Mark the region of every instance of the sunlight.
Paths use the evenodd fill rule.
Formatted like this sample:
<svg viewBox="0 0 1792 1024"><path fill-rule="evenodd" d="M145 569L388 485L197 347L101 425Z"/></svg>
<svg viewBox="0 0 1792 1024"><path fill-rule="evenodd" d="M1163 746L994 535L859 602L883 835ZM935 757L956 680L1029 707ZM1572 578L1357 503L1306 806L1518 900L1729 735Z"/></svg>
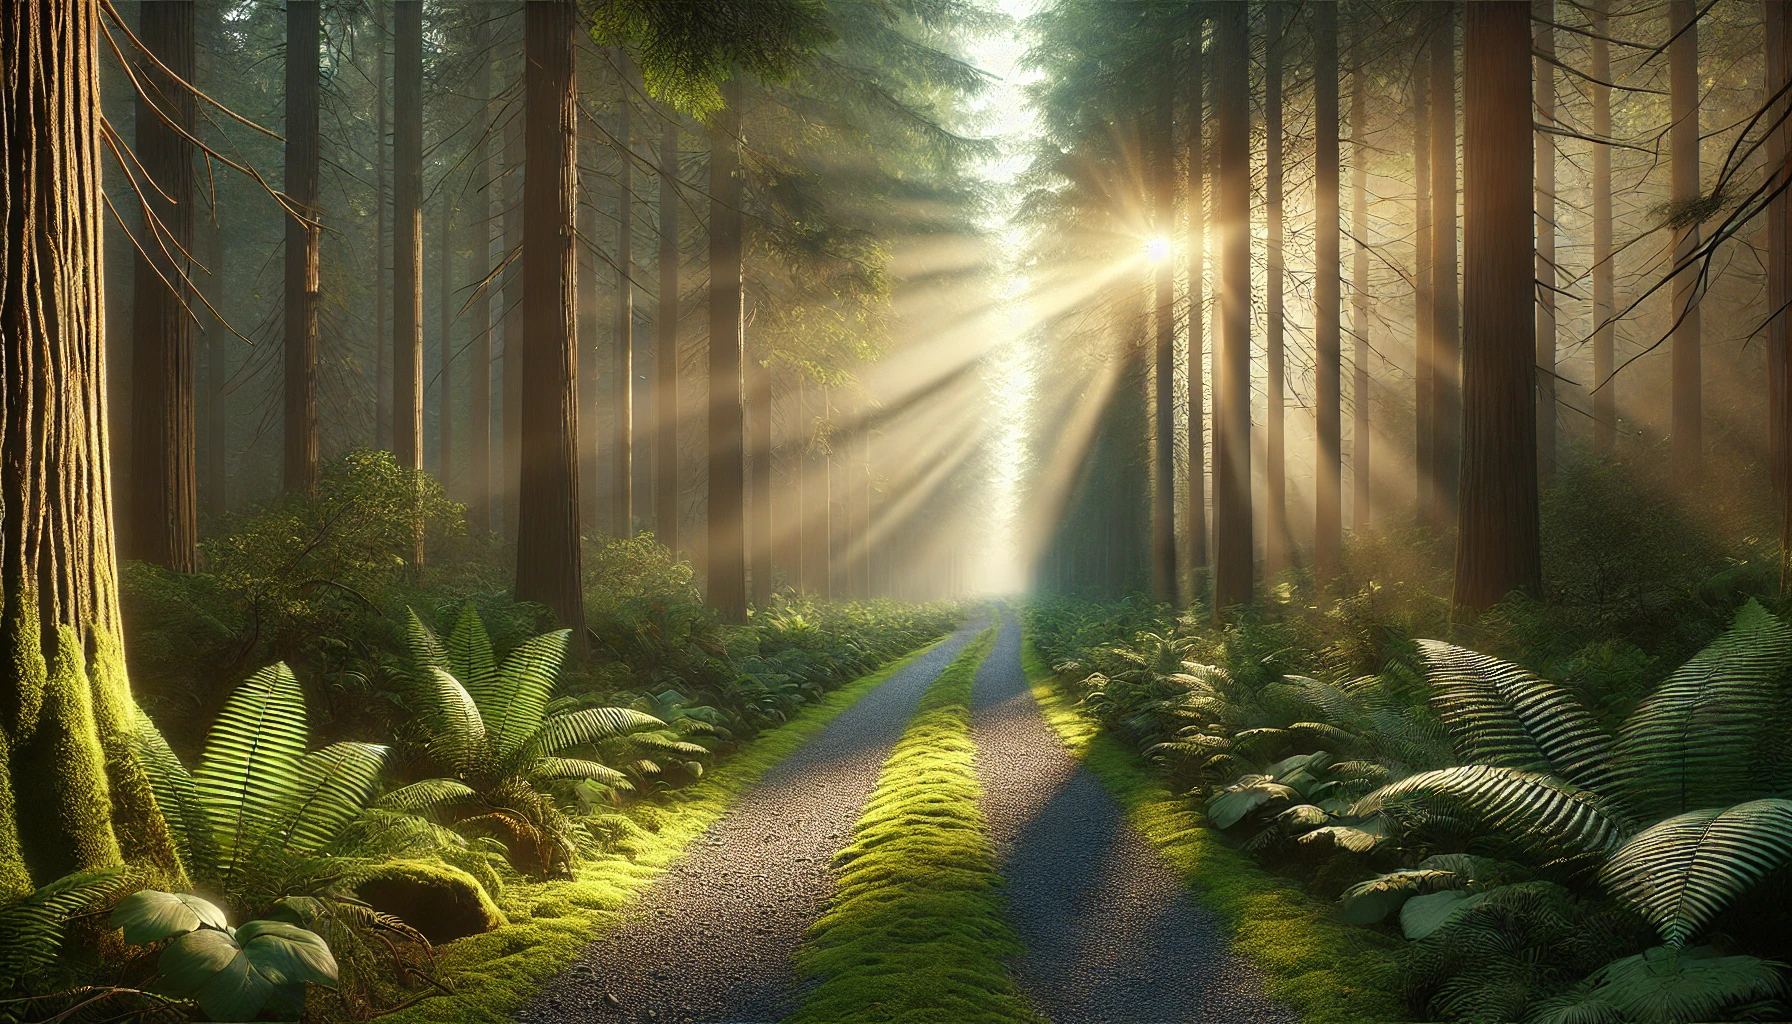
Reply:
<svg viewBox="0 0 1792 1024"><path fill-rule="evenodd" d="M1154 262L1159 262L1169 258L1172 254L1172 248L1170 243L1167 239L1160 237L1153 237L1146 242L1143 248L1148 259Z"/></svg>

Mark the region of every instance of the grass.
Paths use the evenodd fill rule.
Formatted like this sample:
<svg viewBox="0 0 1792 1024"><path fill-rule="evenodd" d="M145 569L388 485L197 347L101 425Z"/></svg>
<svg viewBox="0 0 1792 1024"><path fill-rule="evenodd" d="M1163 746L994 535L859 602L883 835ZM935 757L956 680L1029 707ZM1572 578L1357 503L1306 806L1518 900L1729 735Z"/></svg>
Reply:
<svg viewBox="0 0 1792 1024"><path fill-rule="evenodd" d="M586 945L619 925L627 905L683 854L686 848L728 810L737 796L849 707L935 645L931 643L842 688L795 715L788 723L762 734L695 785L667 794L663 803L635 805L628 813L639 827L617 843L615 852L581 864L578 880L509 884L497 900L511 923L492 932L463 939L439 948L441 973L455 982L454 996L429 999L382 1018L396 1024L460 1024L508 1022L557 973L569 966Z"/></svg>
<svg viewBox="0 0 1792 1024"><path fill-rule="evenodd" d="M851 845L839 854L840 888L797 959L800 970L821 980L787 1024L1033 1024L1039 1021L1016 990L1001 961L1021 948L1003 917L1000 881L978 801L980 792L974 770L970 704L976 670L994 642L994 626L965 649L924 694L916 714L884 766Z"/></svg>
<svg viewBox="0 0 1792 1024"><path fill-rule="evenodd" d="M1265 872L1245 854L1222 843L1187 800L1176 796L1128 749L1085 716L1029 643L1024 650L1025 670L1035 698L1067 747L1091 770L1122 806L1132 823L1183 878L1199 902L1215 912L1229 926L1236 949L1264 973L1268 993L1299 1013L1305 1024L1382 1024L1412 1020L1390 957L1391 939L1341 923L1332 907L1313 898L1292 881Z"/></svg>

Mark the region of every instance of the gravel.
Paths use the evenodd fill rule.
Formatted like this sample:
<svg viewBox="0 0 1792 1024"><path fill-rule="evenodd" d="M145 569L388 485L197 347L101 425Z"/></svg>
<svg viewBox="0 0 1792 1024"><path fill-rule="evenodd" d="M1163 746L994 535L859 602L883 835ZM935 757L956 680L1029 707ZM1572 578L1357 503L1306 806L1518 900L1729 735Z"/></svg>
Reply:
<svg viewBox="0 0 1792 1024"><path fill-rule="evenodd" d="M517 1019L528 1024L571 1022L672 1022L696 1024L771 1024L793 1013L802 994L792 959L835 888L831 859L848 841L889 751L908 723L924 690L986 623L972 623L957 632L835 718L808 743L769 771L645 894L618 931L591 944Z"/></svg>
<svg viewBox="0 0 1792 1024"><path fill-rule="evenodd" d="M1299 1016L1265 996L1259 973L1235 953L1214 915L1193 903L1175 872L1156 855L1093 774L1068 753L1031 698L1022 667L1020 629L1010 614L974 683L973 730L983 807L1007 885L1007 915L1027 950L1009 963L1017 983L1036 1010L1057 1024L1179 1024L1194 1022L1241 1024L1298 1024Z"/></svg>

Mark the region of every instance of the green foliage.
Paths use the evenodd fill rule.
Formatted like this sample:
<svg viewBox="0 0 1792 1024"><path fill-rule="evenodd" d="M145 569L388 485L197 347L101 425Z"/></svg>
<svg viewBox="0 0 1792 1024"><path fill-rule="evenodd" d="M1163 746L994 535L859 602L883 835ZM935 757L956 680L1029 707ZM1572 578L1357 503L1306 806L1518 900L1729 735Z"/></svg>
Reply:
<svg viewBox="0 0 1792 1024"><path fill-rule="evenodd" d="M792 1020L801 1024L908 1021L1037 1022L1017 992L1001 961L1020 947L1004 920L993 849L983 827L970 731L970 699L977 668L995 640L993 627L966 648L929 688L907 729L887 760L850 844L837 856L838 890L799 956L799 968L819 979Z"/></svg>
<svg viewBox="0 0 1792 1024"><path fill-rule="evenodd" d="M1733 1020L1765 1020L1784 1014L1788 991L1784 978L1785 965L1747 956L1724 956L1709 948L1656 948L1607 964L1569 995L1546 1002L1541 1012L1527 1019L1527 1024L1677 1024L1684 1021ZM1754 1011L1747 1016L1732 1016L1738 1010Z"/></svg>
<svg viewBox="0 0 1792 1024"><path fill-rule="evenodd" d="M132 874L122 867L95 872L85 872L68 875L0 908L0 979L15 981L43 975L58 966L67 923L70 919L100 909L117 900L132 886Z"/></svg>
<svg viewBox="0 0 1792 1024"><path fill-rule="evenodd" d="M1639 907L1670 947L1678 947L1702 932L1726 908L1737 901L1769 874L1792 862L1792 800L1764 799L1721 809L1691 811L1662 821L1638 834L1610 856L1601 876L1607 888Z"/></svg>

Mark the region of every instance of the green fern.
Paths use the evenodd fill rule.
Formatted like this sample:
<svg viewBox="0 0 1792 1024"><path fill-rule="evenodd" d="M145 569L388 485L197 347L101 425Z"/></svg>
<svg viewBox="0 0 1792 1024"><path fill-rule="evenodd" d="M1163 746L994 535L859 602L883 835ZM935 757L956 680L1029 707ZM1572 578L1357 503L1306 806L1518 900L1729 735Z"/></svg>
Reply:
<svg viewBox="0 0 1792 1024"><path fill-rule="evenodd" d="M1542 773L1489 765L1469 765L1420 773L1376 790L1351 809L1356 816L1391 813L1416 818L1421 827L1426 816L1464 817L1475 822L1481 831L1495 832L1510 843L1554 863L1602 856L1629 836L1630 825L1614 808L1594 794Z"/></svg>
<svg viewBox="0 0 1792 1024"><path fill-rule="evenodd" d="M1673 1024L1730 1019L1728 1012L1745 1004L1783 1000L1786 996L1785 965L1748 956L1720 956L1708 948L1659 947L1609 963L1572 992L1543 1003L1525 1024Z"/></svg>
<svg viewBox="0 0 1792 1024"><path fill-rule="evenodd" d="M57 965L66 923L72 917L112 904L132 888L136 880L128 868L119 867L94 872L76 873L65 876L0 909L0 979L22 979L41 974Z"/></svg>
<svg viewBox="0 0 1792 1024"><path fill-rule="evenodd" d="M262 837L266 827L291 799L308 738L302 691L290 670L282 662L256 672L227 700L213 728L193 779L220 848L219 876L227 883Z"/></svg>
<svg viewBox="0 0 1792 1024"><path fill-rule="evenodd" d="M1792 800L1764 799L1731 807L1688 812L1659 823L1637 835L1614 853L1602 871L1602 880L1611 891L1635 904L1658 930L1668 947L1681 947L1766 875L1792 861Z"/></svg>

